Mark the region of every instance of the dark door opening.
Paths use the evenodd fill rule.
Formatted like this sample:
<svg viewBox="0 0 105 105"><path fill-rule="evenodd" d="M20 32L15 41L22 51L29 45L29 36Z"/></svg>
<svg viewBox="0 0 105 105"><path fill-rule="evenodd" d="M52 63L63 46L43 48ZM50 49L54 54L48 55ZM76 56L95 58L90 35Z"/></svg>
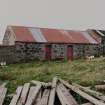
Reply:
<svg viewBox="0 0 105 105"><path fill-rule="evenodd" d="M51 60L51 45L46 45L46 55L45 53L46 57L46 60Z"/></svg>
<svg viewBox="0 0 105 105"><path fill-rule="evenodd" d="M69 45L68 44L67 51L67 59L69 60L73 60L73 46Z"/></svg>

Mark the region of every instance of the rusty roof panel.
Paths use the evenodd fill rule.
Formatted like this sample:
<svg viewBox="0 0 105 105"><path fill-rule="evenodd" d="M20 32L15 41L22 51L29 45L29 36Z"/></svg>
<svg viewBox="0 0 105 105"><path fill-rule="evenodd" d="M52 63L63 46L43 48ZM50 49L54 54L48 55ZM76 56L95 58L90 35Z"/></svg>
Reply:
<svg viewBox="0 0 105 105"><path fill-rule="evenodd" d="M81 33L85 36L83 37L86 37L89 41L89 42L94 44L98 44L98 43L95 39L90 36L92 35L87 34L89 33L85 31Z"/></svg>
<svg viewBox="0 0 105 105"><path fill-rule="evenodd" d="M47 41L51 43L69 43L69 41L68 37L61 33L60 30L52 29L48 29L42 28L41 30Z"/></svg>
<svg viewBox="0 0 105 105"><path fill-rule="evenodd" d="M69 33L69 38L73 40L73 43L82 43L86 44L90 43L87 38L86 39L80 31L68 31Z"/></svg>
<svg viewBox="0 0 105 105"><path fill-rule="evenodd" d="M92 37L94 39L98 42L96 43L101 43L101 38L99 34L94 30L89 30L91 29L87 30L87 31Z"/></svg>
<svg viewBox="0 0 105 105"><path fill-rule="evenodd" d="M29 42L35 42L35 40L32 35L30 31L25 27L13 26L12 28L16 36L16 41Z"/></svg>
<svg viewBox="0 0 105 105"><path fill-rule="evenodd" d="M29 27L22 27L17 26L15 27L16 26L12 27L13 30L16 36L16 41L34 42L50 43L69 43L73 44L73 43L77 44L75 43L80 44L97 44L97 41L93 38L95 37L90 36L88 33L79 31L68 30L56 29L41 28Z"/></svg>

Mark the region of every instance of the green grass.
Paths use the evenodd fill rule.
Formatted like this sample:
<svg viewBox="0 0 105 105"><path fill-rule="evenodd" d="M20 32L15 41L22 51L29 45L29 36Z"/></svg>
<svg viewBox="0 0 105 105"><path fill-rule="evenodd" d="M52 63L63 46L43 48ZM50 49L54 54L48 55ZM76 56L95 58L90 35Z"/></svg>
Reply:
<svg viewBox="0 0 105 105"><path fill-rule="evenodd" d="M6 66L8 67L0 68L0 82L7 82L8 92L9 93L10 93L14 92L17 87L17 86L22 85L27 82L29 82L34 79L36 80L48 82L49 81L51 81L54 76L57 76L63 79L71 81L84 85L88 86L89 85L94 85L99 83L105 79L105 58L97 58L91 61L81 60L76 60L72 62L68 61L60 61L42 62L35 62L18 64L13 64Z"/></svg>

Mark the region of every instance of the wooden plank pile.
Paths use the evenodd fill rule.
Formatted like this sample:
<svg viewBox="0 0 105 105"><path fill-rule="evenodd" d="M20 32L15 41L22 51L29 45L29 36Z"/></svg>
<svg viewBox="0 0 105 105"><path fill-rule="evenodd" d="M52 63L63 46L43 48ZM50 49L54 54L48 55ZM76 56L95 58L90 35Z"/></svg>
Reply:
<svg viewBox="0 0 105 105"><path fill-rule="evenodd" d="M0 86L0 105L3 105L4 100L6 95L7 89L5 86L6 84L4 82L4 84Z"/></svg>
<svg viewBox="0 0 105 105"><path fill-rule="evenodd" d="M105 96L101 93L82 86L74 83L69 83L61 79L59 79L55 77L56 78L53 78L52 82L48 83L41 82L37 81L34 81L34 80L29 83L24 84L24 86L19 86L16 91L16 92L11 101L9 105L105 105ZM83 100L84 101L80 104L77 99L76 97L77 95L81 97Z"/></svg>

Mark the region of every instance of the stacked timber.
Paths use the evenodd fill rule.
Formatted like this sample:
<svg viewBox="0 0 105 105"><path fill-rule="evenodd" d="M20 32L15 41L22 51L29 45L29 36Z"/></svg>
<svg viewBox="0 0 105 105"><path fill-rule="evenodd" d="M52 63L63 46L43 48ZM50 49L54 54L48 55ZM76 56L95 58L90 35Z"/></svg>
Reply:
<svg viewBox="0 0 105 105"><path fill-rule="evenodd" d="M4 100L6 95L7 89L5 86L6 84L4 82L4 84L0 86L0 105L3 105Z"/></svg>
<svg viewBox="0 0 105 105"><path fill-rule="evenodd" d="M19 86L16 91L16 92L11 101L9 105L105 105L105 95L104 95L101 93L82 86L74 83L68 83L68 82L61 79L54 77L56 78L53 78L52 82L47 83L36 81L34 81L34 80L29 83L24 84L24 86ZM83 100L84 101L80 104L75 96L80 96Z"/></svg>

